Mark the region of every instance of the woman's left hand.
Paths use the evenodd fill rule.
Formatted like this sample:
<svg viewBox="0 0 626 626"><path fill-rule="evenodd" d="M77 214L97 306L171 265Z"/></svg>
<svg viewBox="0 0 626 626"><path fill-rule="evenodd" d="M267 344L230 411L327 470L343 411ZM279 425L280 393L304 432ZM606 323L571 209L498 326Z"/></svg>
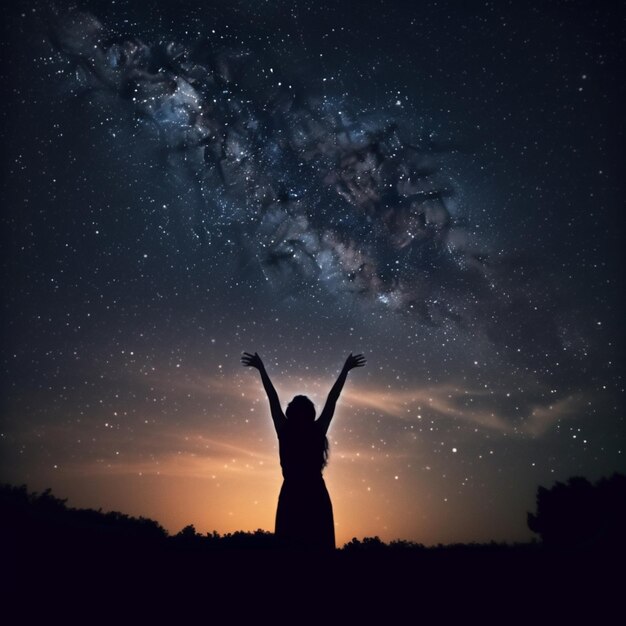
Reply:
<svg viewBox="0 0 626 626"><path fill-rule="evenodd" d="M263 363L260 357L256 352L252 354L244 352L242 358L241 356L241 361L244 366L253 367L259 370L263 369Z"/></svg>

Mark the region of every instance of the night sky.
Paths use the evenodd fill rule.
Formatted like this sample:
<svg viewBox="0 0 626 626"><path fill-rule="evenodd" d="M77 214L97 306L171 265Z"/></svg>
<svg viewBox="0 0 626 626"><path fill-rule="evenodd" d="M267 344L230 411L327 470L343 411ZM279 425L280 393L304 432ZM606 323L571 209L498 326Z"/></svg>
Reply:
<svg viewBox="0 0 626 626"><path fill-rule="evenodd" d="M593 480L626 469L623 372L624 106L624 21L616 2L365 2L155 1L16 2L3 8L2 345L0 480L68 498L68 504L154 517L173 533L192 523L199 532L272 529L282 476L268 404L256 372L240 366L242 351L260 352L284 406L296 393L308 394L320 410L348 352L363 352L368 365L350 373L329 433L331 458L324 474L333 503L338 546L356 535L425 542L528 540L525 512L534 510L535 489L578 474Z"/></svg>

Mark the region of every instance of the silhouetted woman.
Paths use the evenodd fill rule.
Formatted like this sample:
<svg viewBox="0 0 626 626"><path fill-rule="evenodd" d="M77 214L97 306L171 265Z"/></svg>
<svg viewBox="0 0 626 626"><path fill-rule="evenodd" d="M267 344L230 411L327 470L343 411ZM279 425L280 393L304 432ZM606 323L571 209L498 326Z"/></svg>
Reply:
<svg viewBox="0 0 626 626"><path fill-rule="evenodd" d="M269 400L272 417L279 441L279 453L284 481L280 492L276 516L275 534L282 546L300 548L335 549L334 524L332 506L322 473L328 458L328 441L326 435L335 410L335 406L350 370L365 365L365 358L361 355L349 355L336 381L331 390L319 419L315 420L315 407L308 397L301 395L295 396L283 414L278 395L257 352L244 354L241 359L244 366L250 366L258 369Z"/></svg>

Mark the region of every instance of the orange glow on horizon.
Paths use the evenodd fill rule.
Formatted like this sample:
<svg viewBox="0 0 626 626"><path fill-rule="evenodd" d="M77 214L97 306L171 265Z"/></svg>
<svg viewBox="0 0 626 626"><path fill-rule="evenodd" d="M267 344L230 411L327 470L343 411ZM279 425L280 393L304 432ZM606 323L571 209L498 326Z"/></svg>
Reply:
<svg viewBox="0 0 626 626"><path fill-rule="evenodd" d="M174 534L190 523L200 532L227 532L262 529L273 531L277 499L282 481L276 437L271 424L267 403L260 385L241 393L236 380L202 378L174 389L196 395L208 406L227 406L229 411L239 416L236 421L186 414L184 425L162 419L132 433L100 428L93 439L98 449L82 459L67 453L71 445L69 431L61 424L46 427L46 440L57 444L64 462L51 464L46 458L38 467L32 467L27 477L16 472L15 483L28 483L29 489L42 490L50 486L57 497L69 498L69 506L100 508L153 518ZM394 391L374 388L353 381L346 387L329 433L331 455L325 478L333 505L338 546L355 537L378 536L387 541L400 538L427 543L499 539L493 529L485 528L479 517L463 512L462 492L448 481L446 463L437 465L432 449L423 449L419 431L438 420L453 420L501 436L541 437L557 419L567 418L580 403L580 397L570 397L551 406L535 407L517 432L504 418L483 408L461 409L458 404L468 398L490 400L486 391L464 392L450 385ZM284 406L291 393L308 393L320 411L329 384L325 380L287 381L279 386ZM374 433L379 420L398 420L391 446ZM520 510L504 509L519 520L520 540L528 538L523 525L525 511L520 503ZM34 446L43 434L35 429L23 432L23 440ZM85 441L93 433L85 428Z"/></svg>

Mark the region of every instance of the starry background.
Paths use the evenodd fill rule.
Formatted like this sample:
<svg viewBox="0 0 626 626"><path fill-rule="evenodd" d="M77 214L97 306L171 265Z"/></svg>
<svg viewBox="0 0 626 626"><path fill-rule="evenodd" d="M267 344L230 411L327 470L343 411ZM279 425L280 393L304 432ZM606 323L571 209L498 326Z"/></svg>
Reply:
<svg viewBox="0 0 626 626"><path fill-rule="evenodd" d="M296 393L307 393L320 409L348 352L364 352L369 363L350 374L330 430L331 458L324 475L332 497L339 545L356 535L426 542L527 540L526 512L533 510L536 488L579 474L591 479L626 469L623 403L623 82L619 78L625 34L623 16L614 2L425 3L244 2L155 2L17 2L3 9L2 66L3 352L0 479L39 490L49 487L71 504L153 517L174 533L192 522L198 531L271 530L281 481L276 441L259 379L238 363L243 350L260 352L284 404Z"/></svg>

